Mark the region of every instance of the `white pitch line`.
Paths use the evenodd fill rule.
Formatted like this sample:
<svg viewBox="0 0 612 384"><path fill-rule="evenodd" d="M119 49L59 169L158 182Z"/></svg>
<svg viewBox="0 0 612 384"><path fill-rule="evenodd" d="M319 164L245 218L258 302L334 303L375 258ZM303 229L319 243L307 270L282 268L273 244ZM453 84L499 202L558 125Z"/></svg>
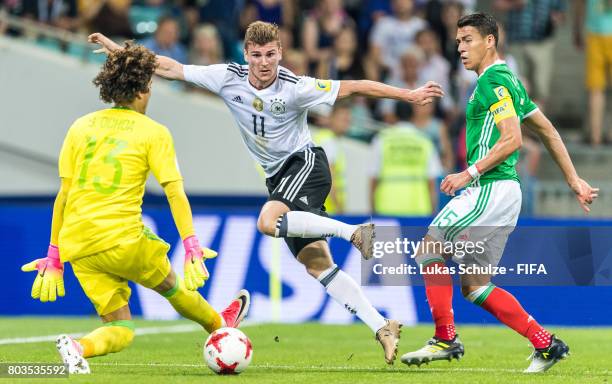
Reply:
<svg viewBox="0 0 612 384"><path fill-rule="evenodd" d="M158 327L149 327L137 328L135 331L136 335L162 334L181 333L187 333L201 330L201 327L191 324L185 324L183 325L178 325ZM59 333L58 334L50 335L27 337L0 339L0 345L22 344L55 341ZM71 333L70 336L74 338L79 338L85 335L87 333Z"/></svg>
<svg viewBox="0 0 612 384"><path fill-rule="evenodd" d="M324 366L326 365L308 366L278 365L271 364L254 364L249 366L249 369L267 369L290 370L306 370L316 372L338 371L340 372L345 371L349 372L362 371L374 371L403 372L408 370L406 369L389 368L380 366L374 367L352 366ZM150 363L91 363L90 366L120 366L165 367L170 368L174 367L179 368L208 368L203 364ZM481 368L451 368L447 369L441 368L423 368L424 370L446 372L450 371L479 372L504 372L519 373L523 370L513 369Z"/></svg>
<svg viewBox="0 0 612 384"><path fill-rule="evenodd" d="M295 371L330 372L328 371L345 372L404 372L411 371L408 369L402 369L382 367L344 366L326 366L322 365L314 366L298 366L286 365L264 364L254 364L249 366L249 369L271 369ZM92 362L89 366L112 367L151 367L178 368L208 368L204 363L200 364L174 363L98 363ZM444 372L452 371L461 372L504 372L519 373L523 371L514 369L477 368L452 368L448 369L438 368L425 368L429 371ZM12 362L22 364L36 363L38 362Z"/></svg>

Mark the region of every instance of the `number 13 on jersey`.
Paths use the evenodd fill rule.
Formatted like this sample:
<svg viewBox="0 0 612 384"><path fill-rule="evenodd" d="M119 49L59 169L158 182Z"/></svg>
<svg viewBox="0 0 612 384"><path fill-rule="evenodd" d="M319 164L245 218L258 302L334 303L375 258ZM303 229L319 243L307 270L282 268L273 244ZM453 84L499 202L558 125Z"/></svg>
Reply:
<svg viewBox="0 0 612 384"><path fill-rule="evenodd" d="M121 163L117 158L118 154L127 147L127 142L122 140L117 139L110 137L106 137L102 142L113 147L103 158L103 162L114 168L114 173L112 177L112 183L108 186L102 185L100 174L93 177L93 186L96 191L103 194L108 194L112 193L118 189L123 173L123 168ZM88 137L86 149L84 154L84 158L79 177L78 184L80 188L84 188L87 182L88 172L96 150L97 139L93 136Z"/></svg>

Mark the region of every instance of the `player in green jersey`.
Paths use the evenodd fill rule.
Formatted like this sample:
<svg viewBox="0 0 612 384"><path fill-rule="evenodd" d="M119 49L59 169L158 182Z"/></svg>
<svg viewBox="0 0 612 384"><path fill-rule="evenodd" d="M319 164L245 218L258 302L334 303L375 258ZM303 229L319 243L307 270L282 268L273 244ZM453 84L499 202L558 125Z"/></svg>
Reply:
<svg viewBox="0 0 612 384"><path fill-rule="evenodd" d="M559 134L553 125L530 99L522 84L497 54L498 27L494 17L477 12L463 17L458 21L457 42L462 61L466 69L475 71L478 75L477 86L469 100L466 111L467 127L466 142L469 167L464 171L447 176L441 183L441 190L449 195L468 187L446 205L430 225L426 240L428 244L444 241L484 240L484 251L459 258L455 255L443 255L430 251L436 246L424 246L415 258L427 273L423 274L427 297L435 324L435 335L422 349L402 355L402 361L408 365L462 357L465 349L455 332L452 304L453 285L443 256L450 256L458 263L482 267L496 266L500 259L508 237L516 225L521 205L520 185L515 167L522 142L520 124L524 124L538 135L560 168L568 184L583 209L588 212L589 206L598 195L598 189L592 187L578 176ZM534 347L531 364L524 372L543 372L568 355L569 347L537 323L510 293L491 283L491 275L465 275L461 275L461 292L466 299L488 311L500 321L528 339Z"/></svg>

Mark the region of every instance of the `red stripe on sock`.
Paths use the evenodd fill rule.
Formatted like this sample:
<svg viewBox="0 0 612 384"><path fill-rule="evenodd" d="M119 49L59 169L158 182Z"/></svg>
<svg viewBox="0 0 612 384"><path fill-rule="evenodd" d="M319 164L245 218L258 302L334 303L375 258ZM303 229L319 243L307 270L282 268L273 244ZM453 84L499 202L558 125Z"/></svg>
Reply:
<svg viewBox="0 0 612 384"><path fill-rule="evenodd" d="M445 340L450 340L454 339L455 335L454 317L452 307L453 286L451 277L449 273L442 271L446 265L441 262L435 262L424 267L424 272L423 276L427 298L435 325L435 337Z"/></svg>
<svg viewBox="0 0 612 384"><path fill-rule="evenodd" d="M528 339L533 344L534 348L539 349L549 347L551 340L551 334L547 331L530 316L512 294L496 286L486 299L481 306L493 315L501 322Z"/></svg>

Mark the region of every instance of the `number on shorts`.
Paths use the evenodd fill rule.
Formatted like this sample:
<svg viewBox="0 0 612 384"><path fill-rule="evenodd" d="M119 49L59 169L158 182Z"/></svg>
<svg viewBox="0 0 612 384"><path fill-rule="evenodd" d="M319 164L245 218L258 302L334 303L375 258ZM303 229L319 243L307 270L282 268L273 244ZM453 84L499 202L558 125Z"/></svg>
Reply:
<svg viewBox="0 0 612 384"><path fill-rule="evenodd" d="M432 224L437 226L438 228L449 227L453 221L455 219L459 217L452 209L447 208L440 213L436 219Z"/></svg>

